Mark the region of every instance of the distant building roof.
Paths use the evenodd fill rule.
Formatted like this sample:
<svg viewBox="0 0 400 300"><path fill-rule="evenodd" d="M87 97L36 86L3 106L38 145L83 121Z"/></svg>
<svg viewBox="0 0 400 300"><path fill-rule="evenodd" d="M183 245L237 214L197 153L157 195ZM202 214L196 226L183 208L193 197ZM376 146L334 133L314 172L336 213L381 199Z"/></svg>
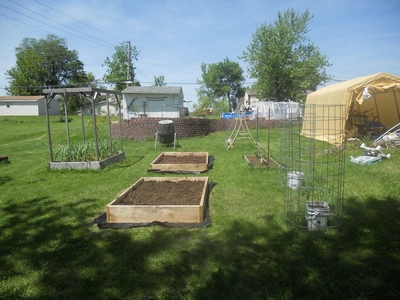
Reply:
<svg viewBox="0 0 400 300"><path fill-rule="evenodd" d="M130 86L128 87L122 91L122 93L139 94L180 94L182 90L182 87L176 86Z"/></svg>
<svg viewBox="0 0 400 300"><path fill-rule="evenodd" d="M43 96L0 96L0 101L6 101L15 100L22 101L20 100L29 101L35 101L39 100L43 98L45 98L45 96L41 95Z"/></svg>

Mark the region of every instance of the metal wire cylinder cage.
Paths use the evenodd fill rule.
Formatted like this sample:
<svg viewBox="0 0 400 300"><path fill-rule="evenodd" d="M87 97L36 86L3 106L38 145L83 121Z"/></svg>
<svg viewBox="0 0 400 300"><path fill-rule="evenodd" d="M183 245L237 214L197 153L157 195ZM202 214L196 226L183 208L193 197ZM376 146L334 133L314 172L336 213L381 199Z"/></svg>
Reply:
<svg viewBox="0 0 400 300"><path fill-rule="evenodd" d="M314 230L338 227L342 221L344 193L345 153L345 105L305 105L303 119L290 117L294 114L286 113L287 118L281 124L280 156L280 162L283 167L280 170L280 179L285 191L285 217L289 222L298 227Z"/></svg>

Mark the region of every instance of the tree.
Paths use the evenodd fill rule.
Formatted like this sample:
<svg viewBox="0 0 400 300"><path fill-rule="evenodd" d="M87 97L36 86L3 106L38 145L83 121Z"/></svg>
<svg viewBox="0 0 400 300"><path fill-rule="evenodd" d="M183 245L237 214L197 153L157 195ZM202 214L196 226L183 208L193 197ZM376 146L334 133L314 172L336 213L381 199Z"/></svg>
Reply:
<svg viewBox="0 0 400 300"><path fill-rule="evenodd" d="M261 99L269 99L277 101L288 100L301 100L305 99L307 90L316 90L317 86L326 81L332 78L325 73L325 67L330 66L327 57L319 52L319 48L309 41L307 35L309 31L307 27L313 17L307 10L302 14L298 14L293 9L289 9L283 13L279 12L277 20L271 25L263 25L257 29L250 44L244 52L242 58L249 64L248 69L250 77L257 80L253 88Z"/></svg>
<svg viewBox="0 0 400 300"><path fill-rule="evenodd" d="M198 113L203 114L211 105L210 99L207 97L200 97L197 102L197 103L193 105L193 109Z"/></svg>
<svg viewBox="0 0 400 300"><path fill-rule="evenodd" d="M167 85L164 80L165 80L164 76L160 76L158 77L154 76L154 82L153 86L165 86Z"/></svg>
<svg viewBox="0 0 400 300"><path fill-rule="evenodd" d="M197 91L199 98L204 97L208 98L212 105L216 101L225 99L229 101L229 109L236 109L238 99L244 95L243 87L242 86L244 82L243 70L237 62L233 62L226 58L221 62L210 64L201 63L202 76L202 80L197 80L197 83L201 84L200 88Z"/></svg>
<svg viewBox="0 0 400 300"><path fill-rule="evenodd" d="M134 85L140 85L138 81L135 80L135 68L132 62L134 60L138 60L137 58L139 54L135 46L131 47L129 42L123 42L115 47L115 53L113 54L111 60L108 56L105 60L103 66L107 67L106 73L104 74L103 79L106 83L114 85L114 90L118 91L122 91L127 85L126 81L133 82L127 84Z"/></svg>
<svg viewBox="0 0 400 300"><path fill-rule="evenodd" d="M20 45L15 49L16 53L16 65L5 72L10 84L6 89L9 95L41 95L43 88L51 88L66 85L83 71L83 64L78 58L78 54L76 50L69 50L65 40L54 35L49 35L44 39L24 38Z"/></svg>

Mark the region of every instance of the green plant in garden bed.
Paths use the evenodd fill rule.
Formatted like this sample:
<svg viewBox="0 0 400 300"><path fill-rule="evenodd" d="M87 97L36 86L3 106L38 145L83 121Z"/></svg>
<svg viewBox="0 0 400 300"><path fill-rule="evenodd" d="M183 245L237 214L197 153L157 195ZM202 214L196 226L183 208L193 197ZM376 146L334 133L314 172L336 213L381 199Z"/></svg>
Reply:
<svg viewBox="0 0 400 300"><path fill-rule="evenodd" d="M54 152L55 156L55 161L64 162L72 162L93 161L97 161L95 141L91 140L92 141L80 142L75 142L68 145L60 145L56 147ZM99 160L102 160L110 156L110 141L107 137L106 139L99 140L98 144L99 156ZM120 142L117 140L112 140L112 153L117 153L120 148Z"/></svg>

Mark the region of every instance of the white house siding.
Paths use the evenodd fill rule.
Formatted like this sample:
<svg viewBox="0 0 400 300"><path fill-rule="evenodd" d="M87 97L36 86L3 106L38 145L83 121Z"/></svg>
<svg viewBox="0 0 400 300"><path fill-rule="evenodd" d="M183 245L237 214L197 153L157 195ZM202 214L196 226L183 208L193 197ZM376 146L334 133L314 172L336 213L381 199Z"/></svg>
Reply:
<svg viewBox="0 0 400 300"><path fill-rule="evenodd" d="M251 108L251 107L255 106L256 103L260 101L257 97L255 93L255 92L248 90L245 92L244 99L244 103L245 107L246 105Z"/></svg>
<svg viewBox="0 0 400 300"><path fill-rule="evenodd" d="M107 106L106 102L100 102L95 104L95 109L96 115L100 115L99 116L103 115L107 115ZM88 105L88 106L83 107L82 112L83 110L83 115L92 115L93 113L92 109L92 105ZM117 116L118 114L118 109L117 109L111 104L109 104L109 112L110 116Z"/></svg>
<svg viewBox="0 0 400 300"><path fill-rule="evenodd" d="M5 96L0 96L0 115L5 116L39 116L46 115L45 106L45 98L42 96ZM49 105L49 115L59 115L59 103L57 100L53 100Z"/></svg>
<svg viewBox="0 0 400 300"><path fill-rule="evenodd" d="M128 119L145 115L148 117L156 117L171 118L182 117L183 97L183 92L181 87L129 87L122 91L123 95L123 115L124 119Z"/></svg>

